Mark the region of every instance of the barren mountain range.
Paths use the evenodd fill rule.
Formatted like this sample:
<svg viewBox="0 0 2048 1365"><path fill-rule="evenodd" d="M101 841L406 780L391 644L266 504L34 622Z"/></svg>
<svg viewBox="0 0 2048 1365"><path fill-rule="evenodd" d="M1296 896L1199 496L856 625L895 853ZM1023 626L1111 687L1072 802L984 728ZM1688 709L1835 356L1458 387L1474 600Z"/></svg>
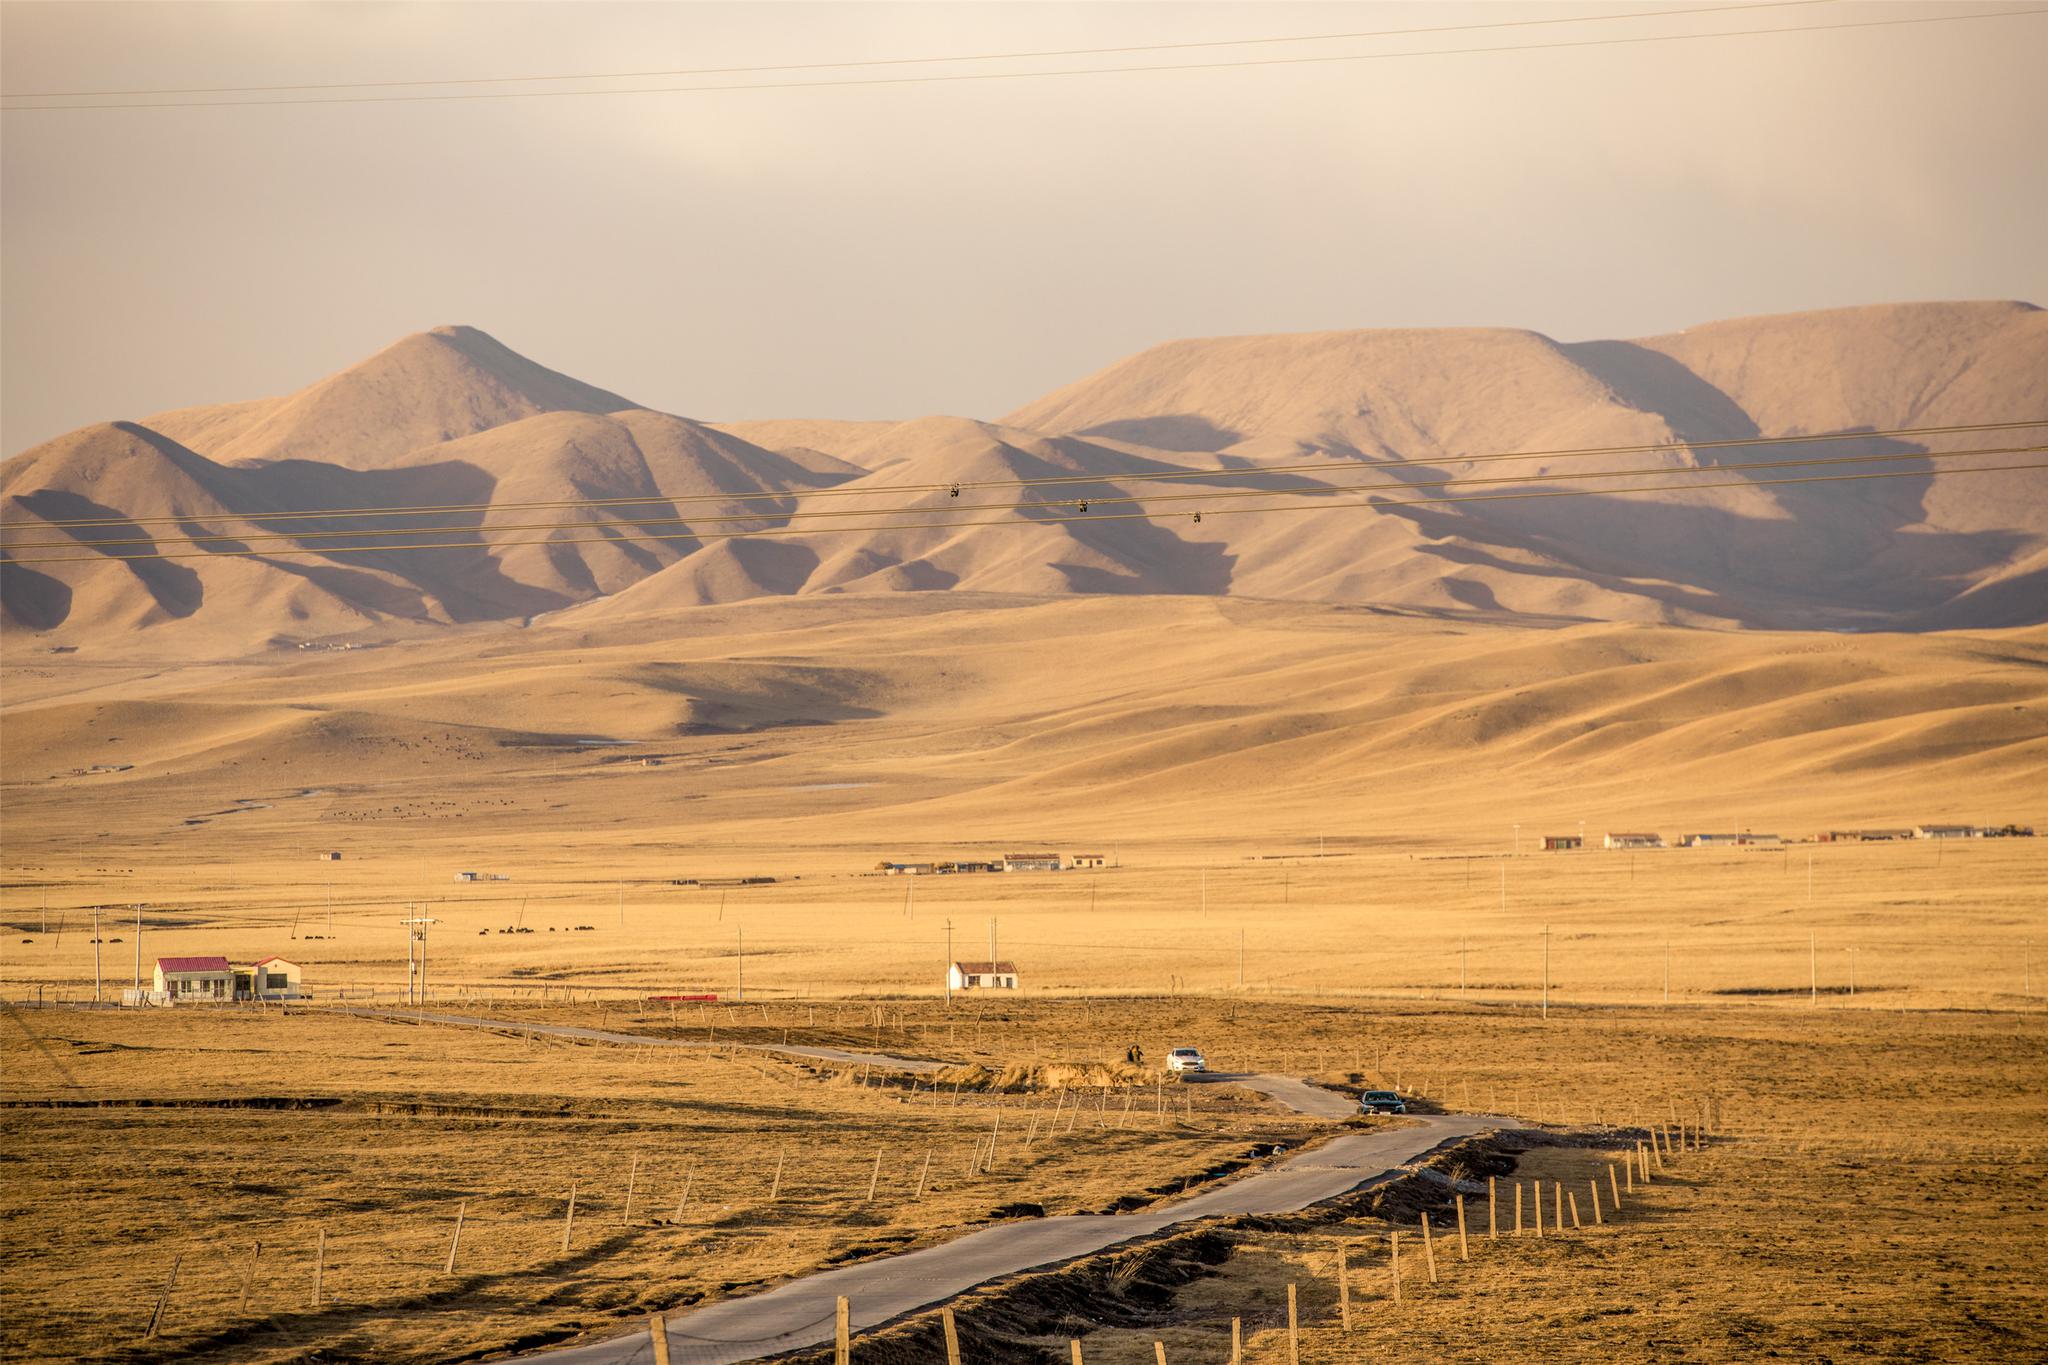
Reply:
<svg viewBox="0 0 2048 1365"><path fill-rule="evenodd" d="M990 422L936 415L899 423L804 420L708 423L663 413L543 367L466 326L421 332L294 394L88 426L5 461L4 624L14 640L78 647L174 637L229 650L574 610L592 620L770 596L956 589L1026 595L1144 593L1363 603L1475 617L1841 629L1978 628L2048 622L2048 470L1933 478L1934 460L1851 467L1908 476L1816 485L1765 481L1841 468L1742 470L1744 464L1847 454L1908 454L2043 444L2043 429L1741 448L1692 443L2048 418L2048 313L2024 303L1929 303L1731 320L1649 339L1566 344L1514 329L1364 331L1177 341L1149 349ZM1545 488L1584 496L1450 501L1510 487L1441 483L1542 472L1615 475ZM1476 456L1617 446L1655 450L1489 462ZM1647 481L1714 485L1621 497L1613 489ZM2025 453L1955 463L2040 462Z"/></svg>

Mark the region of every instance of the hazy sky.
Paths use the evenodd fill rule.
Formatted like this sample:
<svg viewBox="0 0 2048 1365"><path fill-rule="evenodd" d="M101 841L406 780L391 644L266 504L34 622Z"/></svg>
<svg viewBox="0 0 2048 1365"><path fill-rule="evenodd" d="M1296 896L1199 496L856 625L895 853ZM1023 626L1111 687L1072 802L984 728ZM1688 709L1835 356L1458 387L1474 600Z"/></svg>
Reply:
<svg viewBox="0 0 2048 1365"><path fill-rule="evenodd" d="M89 421L291 390L425 326L470 322L544 363L654 406L698 417L995 415L1147 344L1177 336L1402 325L1514 325L1569 339L1647 334L1732 315L1904 299L2017 297L2048 303L2048 15L1772 37L1053 79L506 100L13 113L4 116L4 452ZM7 4L0 78L11 104L32 92L473 77L821 62L1305 34L1654 9L1590 4ZM1820 3L1543 28L1057 60L1052 66L1156 64L1547 42L1978 12L2012 5ZM898 69L848 68L708 80L870 80ZM1029 68L1009 62L907 68L914 75Z"/></svg>

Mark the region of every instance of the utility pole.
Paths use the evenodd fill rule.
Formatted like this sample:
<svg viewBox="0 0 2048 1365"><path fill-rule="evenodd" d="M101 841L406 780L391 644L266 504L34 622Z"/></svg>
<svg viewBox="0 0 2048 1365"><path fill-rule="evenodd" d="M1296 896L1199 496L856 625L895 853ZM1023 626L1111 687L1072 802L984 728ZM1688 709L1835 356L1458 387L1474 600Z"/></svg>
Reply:
<svg viewBox="0 0 2048 1365"><path fill-rule="evenodd" d="M330 938L332 937L332 885L330 881L326 886L326 916L327 932Z"/></svg>
<svg viewBox="0 0 2048 1365"><path fill-rule="evenodd" d="M95 907L93 911L95 994L95 1004L102 1002L101 969L101 939L99 909Z"/></svg>
<svg viewBox="0 0 2048 1365"><path fill-rule="evenodd" d="M1244 931L1241 927L1239 933L1237 986L1242 990L1245 985L1245 942Z"/></svg>
<svg viewBox="0 0 2048 1365"><path fill-rule="evenodd" d="M1810 1004L1817 1007L1817 935L1811 932L1809 936L1810 962Z"/></svg>
<svg viewBox="0 0 2048 1365"><path fill-rule="evenodd" d="M744 1004L744 926L736 926L737 940L737 964L736 1003Z"/></svg>
<svg viewBox="0 0 2048 1365"><path fill-rule="evenodd" d="M1549 926L1545 923L1542 937L1543 949L1542 1018L1547 1019L1549 980L1549 939L1550 933Z"/></svg>
<svg viewBox="0 0 2048 1365"><path fill-rule="evenodd" d="M408 976L407 1003L424 1005L427 1001L427 954L428 926L437 921L418 912L421 906L410 907L415 912L402 922L408 929Z"/></svg>
<svg viewBox="0 0 2048 1365"><path fill-rule="evenodd" d="M953 926L949 917L944 924L947 937L947 953L945 999L946 1003L949 1008L953 997L953 987L952 978L954 961L952 957L952 946Z"/></svg>
<svg viewBox="0 0 2048 1365"><path fill-rule="evenodd" d="M136 915L134 969L134 987L139 993L140 987L140 969L142 958L142 905L138 903L135 907Z"/></svg>

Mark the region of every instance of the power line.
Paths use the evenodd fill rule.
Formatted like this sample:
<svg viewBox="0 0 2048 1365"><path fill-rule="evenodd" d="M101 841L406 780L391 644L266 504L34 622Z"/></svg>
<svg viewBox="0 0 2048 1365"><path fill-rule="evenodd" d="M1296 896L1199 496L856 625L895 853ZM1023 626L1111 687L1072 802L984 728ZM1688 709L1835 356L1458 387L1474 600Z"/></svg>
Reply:
<svg viewBox="0 0 2048 1365"><path fill-rule="evenodd" d="M1584 481L1657 475L1681 475L1851 464L1893 463L2042 452L2048 446L2030 445L1943 451L1819 457L1710 466L1640 468L1415 481L1405 480L1372 484L1324 484L1292 489L1228 489L1197 493L1026 500L1012 503L968 503L942 508L919 504L882 508L853 508L787 513L783 521L905 515L943 510L949 512L1061 510L1074 507L1206 502L1236 498L1325 498L1346 492ZM271 540L300 541L374 535L381 537L499 533L514 531L600 529L745 523L772 519L765 513L689 517L625 518L574 521L291 532L237 532L119 539L80 538L16 542L3 549L93 547ZM415 547L401 542L380 546L359 546L343 548L404 550ZM479 548L495 543L478 540Z"/></svg>
<svg viewBox="0 0 2048 1365"><path fill-rule="evenodd" d="M322 105L468 101L917 85L1191 71L1560 50L1958 22L2048 14L2048 6L1982 12L1684 34L1647 35L1498 46L1236 60L1164 65L1070 68L1023 72L990 72L817 81L767 82L705 86L658 86L587 90L556 90L318 97L309 99L191 100L0 106L6 112Z"/></svg>
<svg viewBox="0 0 2048 1365"><path fill-rule="evenodd" d="M1654 18L1828 4L1836 0L1758 0L1748 3L1361 31L1119 46L800 63L531 75L230 86L16 92L14 99L104 98L168 95L204 95L578 81L673 78L1012 60L1034 60L1293 43L1324 42Z"/></svg>
<svg viewBox="0 0 2048 1365"><path fill-rule="evenodd" d="M894 484L885 489L839 486L819 489L493 503L407 505L230 514L243 521L404 516L449 513L665 505L698 502L774 501L995 488L1017 488L1221 479L1388 468L1423 468L1531 459L1563 459L1670 451L1769 447L1777 445L1992 432L2048 426L2048 418L1999 422L1842 431L1771 437L1729 438L1700 441L1671 440L1628 445L1432 456L1420 459L1346 460L1210 470L1186 470ZM0 528L60 528L183 523L198 519L191 515L0 521Z"/></svg>
<svg viewBox="0 0 2048 1365"><path fill-rule="evenodd" d="M750 532L620 535L495 542L489 545L468 541L399 546L332 547L311 549L185 551L111 556L99 554L8 559L7 563L25 565L71 562L115 563L150 560L307 556L451 549L471 550L582 544L662 543L680 541L715 542L759 538L808 536L846 533L933 529L946 530L990 526L1043 528L1084 522L1150 521L1196 515L1187 512L1077 513L1051 520L981 519L843 527L781 528ZM1609 489L1470 494L1418 499L1368 499L1363 501L1307 504L1290 507L1205 509L1200 515L1217 517L1252 514L1271 515L1338 508L1375 508L1548 498L1628 495L1659 492L1686 492L1718 488L1744 488L2027 471L2048 468L2048 462L1971 468L1818 475Z"/></svg>

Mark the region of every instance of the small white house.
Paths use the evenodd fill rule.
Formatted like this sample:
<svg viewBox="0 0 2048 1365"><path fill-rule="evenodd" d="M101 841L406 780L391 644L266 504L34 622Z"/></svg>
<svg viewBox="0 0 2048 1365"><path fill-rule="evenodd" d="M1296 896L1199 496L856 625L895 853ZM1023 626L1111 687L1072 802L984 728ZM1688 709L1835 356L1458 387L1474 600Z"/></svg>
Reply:
<svg viewBox="0 0 2048 1365"><path fill-rule="evenodd" d="M165 957L156 960L154 971L154 996L168 1002L232 999L236 973L226 958L215 956L190 957Z"/></svg>
<svg viewBox="0 0 2048 1365"><path fill-rule="evenodd" d="M1076 870L1089 870L1102 869L1108 867L1108 860L1105 856L1098 853L1080 853L1072 855L1070 866Z"/></svg>
<svg viewBox="0 0 2048 1365"><path fill-rule="evenodd" d="M1941 824L1924 824L1915 827L1915 836L1920 839L1947 839L1980 837L1980 831L1975 827L1967 825Z"/></svg>
<svg viewBox="0 0 2048 1365"><path fill-rule="evenodd" d="M1057 872L1063 870L1064 862L1059 853L1047 852L1007 853L1002 860L1001 870L1005 872Z"/></svg>
<svg viewBox="0 0 2048 1365"><path fill-rule="evenodd" d="M251 965L235 967L235 998L245 1000L290 1000L303 998L302 984L303 976L301 965L274 955Z"/></svg>
<svg viewBox="0 0 2048 1365"><path fill-rule="evenodd" d="M1604 847L1609 850L1660 849L1665 846L1661 835L1653 833L1624 833L1609 833L1604 836Z"/></svg>
<svg viewBox="0 0 2048 1365"><path fill-rule="evenodd" d="M1007 960L973 962L953 962L949 969L949 986L954 990L996 989L1007 990L1019 990L1018 974L1014 963Z"/></svg>

